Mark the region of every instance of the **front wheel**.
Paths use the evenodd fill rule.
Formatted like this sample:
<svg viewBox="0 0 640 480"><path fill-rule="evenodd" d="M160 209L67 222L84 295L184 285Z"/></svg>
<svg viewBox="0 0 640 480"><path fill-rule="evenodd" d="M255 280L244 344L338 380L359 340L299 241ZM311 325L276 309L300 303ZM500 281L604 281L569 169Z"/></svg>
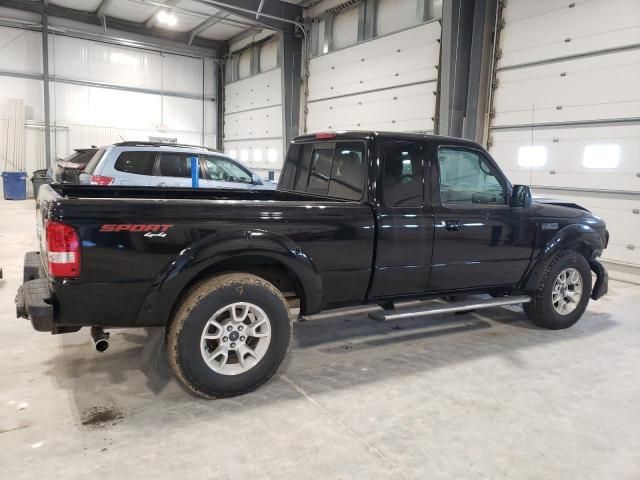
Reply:
<svg viewBox="0 0 640 480"><path fill-rule="evenodd" d="M233 273L211 278L197 285L186 296L178 310L168 331L168 350L170 363L178 379L195 394L208 398L225 397L246 393L255 389L270 379L282 363L288 350L292 331L291 319L287 302L282 295L273 285L261 278L251 274Z"/></svg>
<svg viewBox="0 0 640 480"><path fill-rule="evenodd" d="M569 250L559 251L547 266L536 291L531 292L532 299L530 303L524 304L523 308L531 321L541 327L555 330L568 328L577 322L583 314L587 307L591 293L592 283L591 271L588 263L584 256Z"/></svg>

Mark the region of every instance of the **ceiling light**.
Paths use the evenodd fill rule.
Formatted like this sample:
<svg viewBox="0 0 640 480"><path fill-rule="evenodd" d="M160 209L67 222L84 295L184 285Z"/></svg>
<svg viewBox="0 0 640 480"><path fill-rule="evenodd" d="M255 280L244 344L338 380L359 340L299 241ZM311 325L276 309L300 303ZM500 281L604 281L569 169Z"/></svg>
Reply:
<svg viewBox="0 0 640 480"><path fill-rule="evenodd" d="M547 149L545 146L537 145L527 145L519 148L518 155L518 165L522 167L541 167L545 165L547 158Z"/></svg>
<svg viewBox="0 0 640 480"><path fill-rule="evenodd" d="M587 168L614 168L618 167L620 160L620 146L615 144L596 144L594 145L587 145L584 150L583 159L583 166Z"/></svg>
<svg viewBox="0 0 640 480"><path fill-rule="evenodd" d="M171 11L161 10L160 11L157 15L157 18L158 22L172 27L176 25L177 23L177 18Z"/></svg>

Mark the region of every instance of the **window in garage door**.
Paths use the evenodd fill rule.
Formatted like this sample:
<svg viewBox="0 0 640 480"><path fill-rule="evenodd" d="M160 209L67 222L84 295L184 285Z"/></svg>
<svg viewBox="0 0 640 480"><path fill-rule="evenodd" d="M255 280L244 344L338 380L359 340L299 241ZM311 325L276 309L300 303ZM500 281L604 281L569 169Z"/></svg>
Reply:
<svg viewBox="0 0 640 480"><path fill-rule="evenodd" d="M264 44L260 47L259 58L259 69L260 73L269 71L274 69L278 67L278 41L276 40L274 41L270 41Z"/></svg>
<svg viewBox="0 0 640 480"><path fill-rule="evenodd" d="M238 68L238 78L243 79L248 78L251 74L251 59L252 53L251 49L247 49L240 54Z"/></svg>
<svg viewBox="0 0 640 480"><path fill-rule="evenodd" d="M376 15L376 35L380 36L403 30L417 24L422 20L417 18L417 8L418 4L417 0L378 0Z"/></svg>
<svg viewBox="0 0 640 480"><path fill-rule="evenodd" d="M352 8L335 16L333 20L333 31L332 42L333 50L339 49L354 45L358 42L358 28L359 8Z"/></svg>

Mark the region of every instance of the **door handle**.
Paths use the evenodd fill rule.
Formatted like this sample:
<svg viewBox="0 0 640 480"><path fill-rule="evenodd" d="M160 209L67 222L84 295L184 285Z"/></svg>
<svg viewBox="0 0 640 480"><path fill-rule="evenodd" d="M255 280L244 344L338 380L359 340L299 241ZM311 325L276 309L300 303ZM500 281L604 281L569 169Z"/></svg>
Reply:
<svg viewBox="0 0 640 480"><path fill-rule="evenodd" d="M446 220L445 223L446 230L451 231L460 231L462 227L460 220Z"/></svg>

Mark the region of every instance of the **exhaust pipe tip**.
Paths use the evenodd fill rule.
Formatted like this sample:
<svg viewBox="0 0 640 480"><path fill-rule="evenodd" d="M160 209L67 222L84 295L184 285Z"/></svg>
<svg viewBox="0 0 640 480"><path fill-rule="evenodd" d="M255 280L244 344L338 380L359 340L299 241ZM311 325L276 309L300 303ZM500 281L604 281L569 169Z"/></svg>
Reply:
<svg viewBox="0 0 640 480"><path fill-rule="evenodd" d="M96 351L100 352L104 352L108 349L109 345L109 338L110 334L106 332L100 327L91 327L91 335Z"/></svg>
<svg viewBox="0 0 640 480"><path fill-rule="evenodd" d="M108 340L104 339L100 339L94 342L95 346L95 349L99 352L104 352L108 349L109 345L109 344Z"/></svg>

